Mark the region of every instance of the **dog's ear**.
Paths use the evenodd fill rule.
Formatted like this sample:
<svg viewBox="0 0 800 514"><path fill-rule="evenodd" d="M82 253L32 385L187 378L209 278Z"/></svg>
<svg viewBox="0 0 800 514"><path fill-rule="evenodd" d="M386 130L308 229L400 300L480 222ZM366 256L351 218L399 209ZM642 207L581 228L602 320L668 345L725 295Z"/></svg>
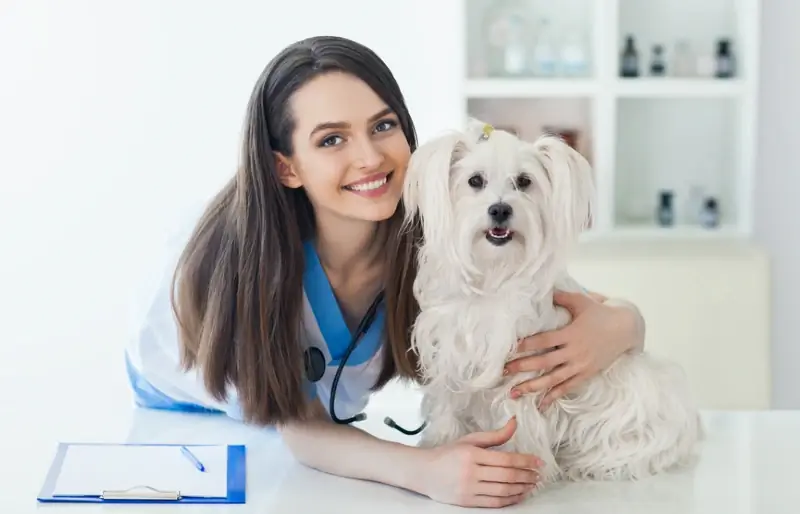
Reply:
<svg viewBox="0 0 800 514"><path fill-rule="evenodd" d="M553 221L559 243L570 244L576 241L581 232L592 226L595 197L594 177L590 164L581 154L558 137L547 135L539 138L533 144L534 155L544 168L548 176L552 190L550 200L555 217Z"/></svg>
<svg viewBox="0 0 800 514"><path fill-rule="evenodd" d="M417 215L422 219L426 238L441 239L440 231L447 231L452 225L452 203L450 197L450 174L455 164L468 153L468 145L463 134L456 132L449 132L424 143L411 156L404 185L403 200L405 210L406 222L411 222Z"/></svg>

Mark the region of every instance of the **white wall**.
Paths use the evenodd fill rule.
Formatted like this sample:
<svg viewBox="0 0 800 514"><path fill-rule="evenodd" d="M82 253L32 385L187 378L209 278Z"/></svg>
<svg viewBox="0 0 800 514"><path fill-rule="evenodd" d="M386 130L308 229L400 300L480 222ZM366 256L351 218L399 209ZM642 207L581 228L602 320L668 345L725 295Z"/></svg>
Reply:
<svg viewBox="0 0 800 514"><path fill-rule="evenodd" d="M123 381L119 350L125 335L125 306L173 215L218 187L233 171L242 116L252 83L271 56L288 42L311 34L334 33L359 39L379 52L397 74L424 139L462 119L458 91L463 64L460 60L460 33L442 33L459 0L380 2L365 0L279 2L258 1L144 0L129 2L103 0L5 0L0 3L0 275L0 390L26 389L4 399L4 411L23 413L40 405L68 402L90 405L118 394ZM792 146L798 139L800 74L792 64L798 58L800 9L796 2L765 2L763 71L758 225L759 237L774 252L775 407L800 407L798 323L794 310L798 280L796 241L784 239L797 217L798 165ZM741 370L744 388L748 370Z"/></svg>
<svg viewBox="0 0 800 514"><path fill-rule="evenodd" d="M755 224L757 239L765 245L772 257L773 280L772 284L773 404L775 408L800 409L800 232L798 228L800 183L800 159L797 154L800 136L800 69L797 65L800 59L800 2L763 1L762 26L763 40L761 52L762 70L759 129L758 170L756 181L756 199ZM747 381L747 370L742 370L742 381Z"/></svg>

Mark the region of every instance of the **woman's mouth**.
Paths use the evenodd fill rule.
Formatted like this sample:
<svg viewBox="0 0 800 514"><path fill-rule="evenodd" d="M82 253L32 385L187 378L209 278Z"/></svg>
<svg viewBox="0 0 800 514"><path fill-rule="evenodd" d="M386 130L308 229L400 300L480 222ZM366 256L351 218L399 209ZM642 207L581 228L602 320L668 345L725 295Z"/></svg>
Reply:
<svg viewBox="0 0 800 514"><path fill-rule="evenodd" d="M394 172L389 172L385 174L378 175L370 180L343 186L343 189L352 192L361 196L374 197L380 196L388 190L388 183L389 183Z"/></svg>

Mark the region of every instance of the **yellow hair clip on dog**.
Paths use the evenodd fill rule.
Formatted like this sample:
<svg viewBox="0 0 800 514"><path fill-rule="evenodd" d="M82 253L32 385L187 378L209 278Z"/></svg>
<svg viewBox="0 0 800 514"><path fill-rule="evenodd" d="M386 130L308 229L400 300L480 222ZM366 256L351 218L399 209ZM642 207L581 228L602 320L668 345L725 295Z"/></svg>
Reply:
<svg viewBox="0 0 800 514"><path fill-rule="evenodd" d="M486 123L488 124L484 124L480 138L480 140L488 140L490 135L494 130L494 127L490 124Z"/></svg>

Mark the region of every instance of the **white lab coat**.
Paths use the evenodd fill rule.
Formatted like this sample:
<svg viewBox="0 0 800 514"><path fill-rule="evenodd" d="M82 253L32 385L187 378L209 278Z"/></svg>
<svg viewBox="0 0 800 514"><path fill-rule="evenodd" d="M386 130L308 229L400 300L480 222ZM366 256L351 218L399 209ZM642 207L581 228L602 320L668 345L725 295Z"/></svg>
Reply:
<svg viewBox="0 0 800 514"><path fill-rule="evenodd" d="M220 413L241 420L241 411L236 391L231 389L225 402L216 401L206 391L198 371L183 372L179 365L179 349L177 329L170 303L169 288L177 261L196 223L199 213L194 213L182 227L180 233L169 241L164 257L158 262L156 274L146 288L133 321L134 332L125 351L125 361L136 404L142 407L190 412ZM321 350L327 363L324 376L316 383L306 382L309 397L318 397L327 410L332 383L341 357L350 341L350 334L323 269L311 244L305 244L306 268L304 276L304 307L305 347L315 346ZM385 315L382 305L370 329L350 356L338 382L336 394L336 414L340 419L356 415L366 406L371 388L380 372L384 321Z"/></svg>

